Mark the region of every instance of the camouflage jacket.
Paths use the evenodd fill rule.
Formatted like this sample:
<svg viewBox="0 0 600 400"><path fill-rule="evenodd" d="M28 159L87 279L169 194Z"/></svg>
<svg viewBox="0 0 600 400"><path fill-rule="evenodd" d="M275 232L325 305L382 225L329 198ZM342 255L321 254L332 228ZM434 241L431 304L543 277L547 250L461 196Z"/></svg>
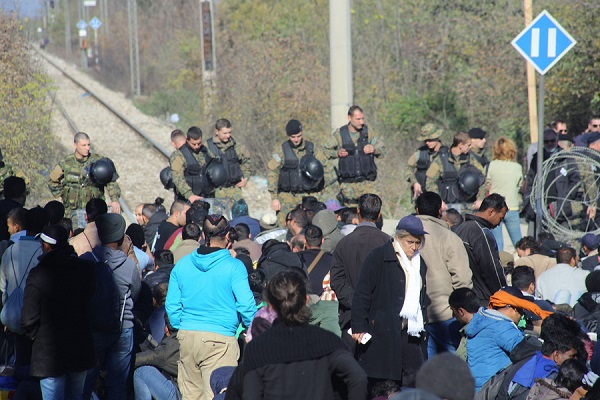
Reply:
<svg viewBox="0 0 600 400"><path fill-rule="evenodd" d="M15 176L15 172L11 164L4 162L0 162L0 183L1 183L7 178L11 176Z"/></svg>
<svg viewBox="0 0 600 400"><path fill-rule="evenodd" d="M438 181L442 178L443 172L443 164L439 156L439 151L437 152L429 152L430 164L426 172L426 183L422 190L423 192L428 191L434 192L439 194ZM418 150L409 157L407 163L411 171L409 179L412 185L417 182L416 174L417 172L417 162L420 154L420 150ZM448 160L455 168L457 173L463 165L469 162L469 158L465 156L461 156L455 157L451 152L449 148L448 151L449 155Z"/></svg>
<svg viewBox="0 0 600 400"><path fill-rule="evenodd" d="M334 159L338 158L338 152L342 147L342 138L340 134L340 130L338 127L332 134L329 138L325 146L326 156L330 159ZM386 152L385 145L382 139L376 135L369 131L369 143L374 146L374 154L376 158L380 158L384 157ZM350 137L355 144L360 135L360 132L353 132L349 130Z"/></svg>
<svg viewBox="0 0 600 400"><path fill-rule="evenodd" d="M78 160L73 153L57 164L50 174L48 183L51 191L54 196L60 196L66 208L71 210L84 208L88 201L94 198L104 198L105 187L112 202L117 202L121 194L120 188L117 182L112 182L105 185L95 185L91 180L89 176L89 171L92 164L103 157L92 152L88 157Z"/></svg>
<svg viewBox="0 0 600 400"><path fill-rule="evenodd" d="M484 174L486 174L486 169L490 162L485 153L485 149L476 149L474 148L469 151L470 164L474 166L478 169Z"/></svg>
<svg viewBox="0 0 600 400"><path fill-rule="evenodd" d="M179 194L187 199L193 194L192 190L185 178L185 171L187 167L185 158L180 150L175 150L170 157L170 166L171 166L173 182L176 190ZM201 146L199 153L192 152L192 154L198 161L202 168L206 164L205 155L208 151L205 146Z"/></svg>
<svg viewBox="0 0 600 400"><path fill-rule="evenodd" d="M226 143L223 143L213 138L213 141L217 148L223 153L230 148L234 147L238 158L242 173L244 178L250 178L254 172L252 166L250 154L246 146L236 141L232 138ZM212 152L209 146L205 146L207 149L211 157L216 158L217 155Z"/></svg>
<svg viewBox="0 0 600 400"><path fill-rule="evenodd" d="M278 189L279 174L284 163L284 158L281 144L274 149L272 158L269 161L267 165L269 170L268 173L268 190L271 194L273 199L277 197ZM335 175L333 169L328 167L328 161L323 152L315 142L314 147L314 156L320 161L323 166L324 172L325 187L326 187L335 181ZM303 140L301 144L298 147L290 146L299 160L306 154L306 140Z"/></svg>

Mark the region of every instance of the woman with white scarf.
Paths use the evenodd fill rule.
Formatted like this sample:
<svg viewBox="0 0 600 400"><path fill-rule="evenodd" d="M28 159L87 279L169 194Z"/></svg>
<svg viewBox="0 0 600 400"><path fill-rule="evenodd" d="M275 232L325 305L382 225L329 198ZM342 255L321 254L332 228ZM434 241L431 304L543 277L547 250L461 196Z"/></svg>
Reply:
<svg viewBox="0 0 600 400"><path fill-rule="evenodd" d="M399 221L393 241L371 252L364 262L354 295L352 306L352 337L359 342L356 352L357 359L366 372L372 385L380 380L394 380L403 386L414 387L416 373L426 358L426 333L425 328L426 308L429 302L426 293L426 283L425 278L427 267L418 252L424 242L426 233L421 220L410 214Z"/></svg>

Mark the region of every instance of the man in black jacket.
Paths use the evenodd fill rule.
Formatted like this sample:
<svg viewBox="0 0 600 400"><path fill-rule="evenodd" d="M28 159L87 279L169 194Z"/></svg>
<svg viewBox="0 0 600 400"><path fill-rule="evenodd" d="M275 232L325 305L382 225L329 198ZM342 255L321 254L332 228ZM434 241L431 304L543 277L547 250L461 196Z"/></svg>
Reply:
<svg viewBox="0 0 600 400"><path fill-rule="evenodd" d="M92 336L92 330L89 315L89 305L96 286L94 263L77 258L74 248L68 245L68 233L62 226L46 226L41 234L42 252L40 262L29 274L24 292L21 325L26 336L33 340L31 363L31 375L41 378L40 382L43 398L81 398L87 369L92 368L97 362ZM66 327L69 332L57 332L57 327Z"/></svg>
<svg viewBox="0 0 600 400"><path fill-rule="evenodd" d="M500 259L497 244L491 230L501 223L508 209L504 197L495 193L485 198L476 214L466 215L466 222L456 227L455 232L463 241L469 256L469 264L473 274L473 288L482 306L487 307L490 296L506 284L506 280Z"/></svg>
<svg viewBox="0 0 600 400"><path fill-rule="evenodd" d="M340 326L342 330L342 339L353 349L356 343L347 331L350 326L352 301L362 265L364 261L371 251L390 241L390 236L381 231L375 224L380 215L382 201L380 197L375 194L368 193L360 196L359 201L358 213L359 223L354 231L347 236L340 240L334 251L331 269L331 285L337 296L340 312Z"/></svg>

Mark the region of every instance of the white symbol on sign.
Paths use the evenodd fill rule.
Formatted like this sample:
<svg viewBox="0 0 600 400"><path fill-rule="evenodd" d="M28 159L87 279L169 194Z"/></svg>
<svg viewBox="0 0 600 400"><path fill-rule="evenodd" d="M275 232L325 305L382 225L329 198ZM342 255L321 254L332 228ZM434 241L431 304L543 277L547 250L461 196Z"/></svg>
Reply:
<svg viewBox="0 0 600 400"><path fill-rule="evenodd" d="M90 27L95 30L99 29L99 28L102 24L100 20L96 17L94 17L89 23Z"/></svg>
<svg viewBox="0 0 600 400"><path fill-rule="evenodd" d="M80 20L77 24L77 28L81 30L86 29L87 25L85 21L84 20Z"/></svg>

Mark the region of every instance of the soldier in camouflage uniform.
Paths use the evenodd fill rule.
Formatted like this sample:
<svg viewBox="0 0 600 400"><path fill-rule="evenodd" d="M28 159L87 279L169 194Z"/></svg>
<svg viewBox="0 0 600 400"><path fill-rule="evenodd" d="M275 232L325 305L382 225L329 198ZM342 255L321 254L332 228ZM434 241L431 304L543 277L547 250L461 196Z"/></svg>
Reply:
<svg viewBox="0 0 600 400"><path fill-rule="evenodd" d="M246 147L242 144L236 143L235 139L231 136L232 126L230 122L226 119L218 119L215 125L215 136L207 140L206 146L211 157L219 159L223 162L227 176L227 182L222 186L217 188L215 192L215 198L225 198L237 200L242 199L242 188L246 186L249 178L253 172L249 153Z"/></svg>
<svg viewBox="0 0 600 400"><path fill-rule="evenodd" d="M349 107L348 116L349 123L334 131L326 145L327 157L332 160L338 159L337 172L340 189L338 198L344 205L358 205L358 200L361 194L375 192L374 184L377 176L377 168L375 164L375 158L382 158L385 154L385 146L383 140L379 137L369 133L368 128L364 121L364 114L362 109L356 105Z"/></svg>
<svg viewBox="0 0 600 400"><path fill-rule="evenodd" d="M170 165L172 172L172 177L175 188L176 198L189 201L191 203L201 199L207 194L203 192L202 182L203 178L203 168L210 158L208 151L202 144L202 132L200 128L193 126L188 129L186 137L186 143L177 150L172 153L170 157Z"/></svg>
<svg viewBox="0 0 600 400"><path fill-rule="evenodd" d="M301 123L296 120L290 120L285 127L289 140L276 148L273 154L273 158L268 162L268 189L271 195L272 207L278 214L279 223L282 227L287 213L301 203L303 196L312 195L318 198L320 193L327 184L334 180L332 171L327 168L327 157L311 142L303 139L303 132ZM298 170L304 157L312 153L321 164L325 172L321 182L313 188L303 190L301 186L296 186L301 178ZM295 155L286 158L285 153L291 151Z"/></svg>
<svg viewBox="0 0 600 400"><path fill-rule="evenodd" d="M0 182L4 182L5 179L11 176L15 176L15 173L13 168L11 164L4 162L3 156L0 148ZM0 187L0 198L3 198L3 187Z"/></svg>
<svg viewBox="0 0 600 400"><path fill-rule="evenodd" d="M486 174L487 168L490 162L485 153L485 148L486 138L487 132L479 128L471 128L468 133L471 140L471 149L469 153L470 164L474 166L478 169L484 174Z"/></svg>
<svg viewBox="0 0 600 400"><path fill-rule="evenodd" d="M409 157L407 164L411 172L409 179L413 193L413 200L420 196L423 192L428 191L439 192L437 185L437 179L442 170L442 165L438 158L439 151L442 146L440 138L445 131L430 122L422 127L418 139L424 142L423 146L419 147L415 153Z"/></svg>
<svg viewBox="0 0 600 400"><path fill-rule="evenodd" d="M111 182L105 185L97 185L92 182L89 175L91 165L103 157L90 151L90 138L86 133L80 132L74 136L74 152L56 165L49 177L49 188L54 196L60 196L65 207L67 215L72 219L74 229L86 226L85 215L85 207L88 201L93 198L99 198L104 199L104 190L106 189L111 200L110 205L112 212L120 213L119 199L121 192L118 182Z"/></svg>

